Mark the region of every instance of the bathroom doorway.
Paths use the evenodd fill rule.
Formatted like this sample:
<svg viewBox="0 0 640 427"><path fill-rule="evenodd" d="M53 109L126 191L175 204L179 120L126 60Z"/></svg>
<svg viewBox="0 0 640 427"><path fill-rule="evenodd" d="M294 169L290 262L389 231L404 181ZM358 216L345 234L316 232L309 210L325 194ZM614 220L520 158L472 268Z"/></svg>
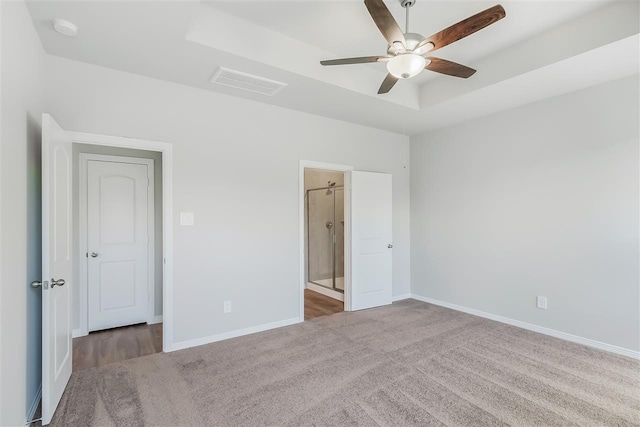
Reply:
<svg viewBox="0 0 640 427"><path fill-rule="evenodd" d="M345 194L344 190L345 178L345 173L341 171L304 168L305 220L305 319L333 313L344 310L345 270Z"/></svg>
<svg viewBox="0 0 640 427"><path fill-rule="evenodd" d="M322 295L341 303L343 311L355 311L392 304L392 209L392 176L386 173L354 170L353 166L299 160L299 254L300 300L299 321L307 318L305 309L309 292Z"/></svg>

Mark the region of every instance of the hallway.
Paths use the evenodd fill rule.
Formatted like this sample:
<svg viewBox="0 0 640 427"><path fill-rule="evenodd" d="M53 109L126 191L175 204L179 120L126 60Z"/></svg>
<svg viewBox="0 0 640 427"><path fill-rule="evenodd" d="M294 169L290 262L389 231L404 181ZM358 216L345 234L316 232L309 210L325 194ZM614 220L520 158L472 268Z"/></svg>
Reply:
<svg viewBox="0 0 640 427"><path fill-rule="evenodd" d="M73 339L73 372L96 367L100 367L109 364L161 352L162 348L162 323L149 325L141 324L93 332L86 336Z"/></svg>

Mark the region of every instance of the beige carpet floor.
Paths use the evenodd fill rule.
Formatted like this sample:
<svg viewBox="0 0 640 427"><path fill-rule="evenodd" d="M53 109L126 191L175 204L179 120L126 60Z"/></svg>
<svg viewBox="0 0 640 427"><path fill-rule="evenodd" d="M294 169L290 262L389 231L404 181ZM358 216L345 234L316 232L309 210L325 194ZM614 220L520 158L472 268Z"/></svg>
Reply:
<svg viewBox="0 0 640 427"><path fill-rule="evenodd" d="M74 373L53 421L54 426L340 426L351 425L374 426L483 426L492 425L537 426L621 426L640 425L640 365L637 361L414 300L405 300L386 307L353 313L339 313L287 327L168 354L157 354Z"/></svg>

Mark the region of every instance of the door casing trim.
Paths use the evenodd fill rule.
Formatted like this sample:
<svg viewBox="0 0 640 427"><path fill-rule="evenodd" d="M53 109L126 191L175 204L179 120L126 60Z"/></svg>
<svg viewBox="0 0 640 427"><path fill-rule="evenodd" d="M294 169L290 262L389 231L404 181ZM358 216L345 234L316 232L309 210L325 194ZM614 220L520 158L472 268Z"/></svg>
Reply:
<svg viewBox="0 0 640 427"><path fill-rule="evenodd" d="M305 169L318 169L345 173L344 192L344 219L345 223L344 240L344 281L344 311L351 311L351 199L351 191L350 172L354 170L353 166L319 162L315 161L299 160L299 256L299 281L300 285L299 292L299 321L304 322L304 291L306 287L305 270L305 259L306 255L305 238Z"/></svg>
<svg viewBox="0 0 640 427"><path fill-rule="evenodd" d="M169 143L159 142L132 138L103 135L81 132L67 131L73 143L89 144L161 152L162 156L163 232L163 318L163 352L169 352L174 350L173 318L173 196L173 145Z"/></svg>

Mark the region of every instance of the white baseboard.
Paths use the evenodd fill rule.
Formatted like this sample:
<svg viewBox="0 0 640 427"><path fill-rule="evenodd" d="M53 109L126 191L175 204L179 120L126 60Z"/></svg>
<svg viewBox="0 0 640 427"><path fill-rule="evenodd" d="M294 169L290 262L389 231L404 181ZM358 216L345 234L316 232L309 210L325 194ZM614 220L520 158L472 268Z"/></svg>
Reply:
<svg viewBox="0 0 640 427"><path fill-rule="evenodd" d="M148 324L155 324L162 323L163 321L163 316L161 315L156 315L158 316L154 316L151 320L146 323Z"/></svg>
<svg viewBox="0 0 640 427"><path fill-rule="evenodd" d="M207 344L228 339L256 333L291 325L301 323L300 318L297 317L288 319L247 328L223 333L195 339L183 341L175 343L171 346L170 351L180 350Z"/></svg>
<svg viewBox="0 0 640 427"><path fill-rule="evenodd" d="M398 301L412 298L412 294L408 293L407 294L403 294L394 296L392 297L392 301L394 302Z"/></svg>
<svg viewBox="0 0 640 427"><path fill-rule="evenodd" d="M640 352L633 350L609 344L544 327L505 317L458 305L414 294L411 294L411 298L421 301L474 315L539 333L551 336L598 349L617 354L636 359L640 359Z"/></svg>
<svg viewBox="0 0 640 427"><path fill-rule="evenodd" d="M27 413L27 418L26 425L30 425L30 424L35 417L36 412L40 403L42 395L42 385L41 383L36 394L33 401L32 402Z"/></svg>
<svg viewBox="0 0 640 427"><path fill-rule="evenodd" d="M344 294L324 287L313 283L307 282L306 288L310 290L314 291L339 301L344 301Z"/></svg>
<svg viewBox="0 0 640 427"><path fill-rule="evenodd" d="M72 338L76 338L81 337L88 335L88 334L83 333L82 328L72 329Z"/></svg>

